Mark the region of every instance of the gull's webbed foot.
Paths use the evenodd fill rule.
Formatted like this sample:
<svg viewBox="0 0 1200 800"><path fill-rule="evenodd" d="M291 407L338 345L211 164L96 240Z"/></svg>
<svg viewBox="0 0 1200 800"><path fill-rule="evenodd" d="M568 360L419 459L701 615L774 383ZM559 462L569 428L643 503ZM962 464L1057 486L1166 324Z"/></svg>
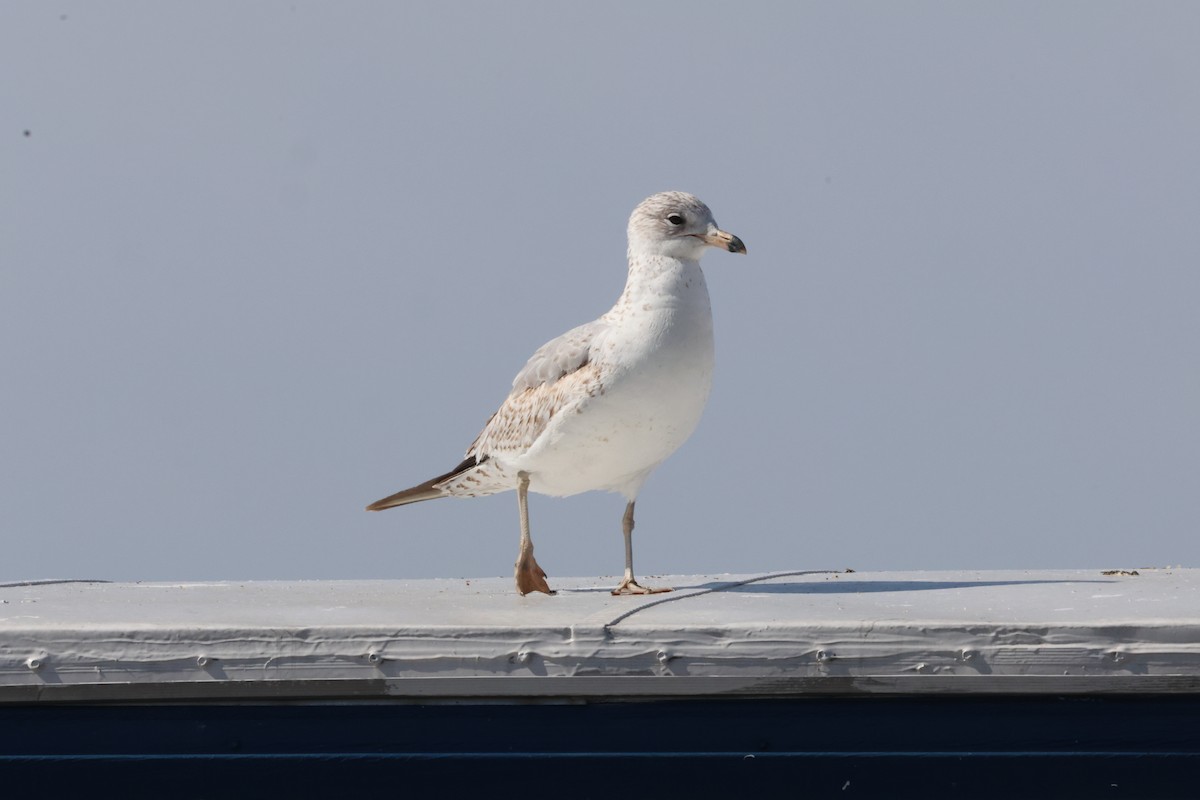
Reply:
<svg viewBox="0 0 1200 800"><path fill-rule="evenodd" d="M632 576L628 576L610 593L614 596L631 595L641 595L659 593L663 593L673 591L671 587L663 587L651 588L640 586Z"/></svg>
<svg viewBox="0 0 1200 800"><path fill-rule="evenodd" d="M546 578L546 573L540 567L531 554L527 557L520 557L515 566L515 576L518 592L523 596L535 591L553 595L557 593L549 588Z"/></svg>

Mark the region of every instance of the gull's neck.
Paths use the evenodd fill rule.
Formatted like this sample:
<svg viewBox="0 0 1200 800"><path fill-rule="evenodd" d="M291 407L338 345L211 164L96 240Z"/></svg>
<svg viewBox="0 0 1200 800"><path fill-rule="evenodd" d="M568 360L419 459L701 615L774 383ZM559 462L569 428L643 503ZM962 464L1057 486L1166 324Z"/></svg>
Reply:
<svg viewBox="0 0 1200 800"><path fill-rule="evenodd" d="M639 251L631 248L628 254L628 275L626 285L617 305L638 303L658 305L664 301L673 303L688 297L694 297L707 307L707 291L704 278L698 260L665 255L658 253Z"/></svg>

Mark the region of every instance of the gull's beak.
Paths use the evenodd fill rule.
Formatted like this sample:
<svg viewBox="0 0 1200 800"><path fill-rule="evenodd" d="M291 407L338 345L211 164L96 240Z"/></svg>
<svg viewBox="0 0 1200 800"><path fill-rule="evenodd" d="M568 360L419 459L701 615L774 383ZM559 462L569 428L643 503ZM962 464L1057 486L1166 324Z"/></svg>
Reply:
<svg viewBox="0 0 1200 800"><path fill-rule="evenodd" d="M711 226L708 232L704 236L700 237L706 244L735 253L747 253L746 247L740 238L734 235Z"/></svg>

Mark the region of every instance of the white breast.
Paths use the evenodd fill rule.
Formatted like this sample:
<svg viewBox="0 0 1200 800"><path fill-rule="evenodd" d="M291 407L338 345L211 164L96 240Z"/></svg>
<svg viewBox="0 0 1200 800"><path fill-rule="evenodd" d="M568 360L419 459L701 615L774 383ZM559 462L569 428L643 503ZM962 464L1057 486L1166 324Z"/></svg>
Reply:
<svg viewBox="0 0 1200 800"><path fill-rule="evenodd" d="M616 490L632 500L649 473L688 438L698 423L710 392L713 367L713 333L710 303L703 275L697 263L660 258L640 271L633 267L625 292L603 319L610 325L602 340L593 347L592 361L599 367L601 390L572 411L555 418L529 450L510 464L508 468L530 472L532 491L563 496L591 490Z"/></svg>

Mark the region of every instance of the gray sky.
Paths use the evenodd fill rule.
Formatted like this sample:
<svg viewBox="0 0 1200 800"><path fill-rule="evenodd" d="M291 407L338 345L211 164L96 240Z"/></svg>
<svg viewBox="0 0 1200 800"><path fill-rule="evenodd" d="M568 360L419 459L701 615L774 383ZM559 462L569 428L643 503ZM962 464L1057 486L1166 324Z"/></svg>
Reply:
<svg viewBox="0 0 1200 800"><path fill-rule="evenodd" d="M826 568L1021 568L1200 564L1200 5L1179 3L671 4L95 3L5 2L0 17L0 578L85 577L152 580L510 575L518 538L515 495L440 501L369 515L364 504L453 467L537 345L609 308L624 283L624 223L637 201L664 188L696 192L749 248L748 258L713 252L704 261L714 305L718 362L714 391L699 430L642 490L635 541L639 574ZM623 565L618 495L532 499L537 558L552 576L617 574Z"/></svg>

